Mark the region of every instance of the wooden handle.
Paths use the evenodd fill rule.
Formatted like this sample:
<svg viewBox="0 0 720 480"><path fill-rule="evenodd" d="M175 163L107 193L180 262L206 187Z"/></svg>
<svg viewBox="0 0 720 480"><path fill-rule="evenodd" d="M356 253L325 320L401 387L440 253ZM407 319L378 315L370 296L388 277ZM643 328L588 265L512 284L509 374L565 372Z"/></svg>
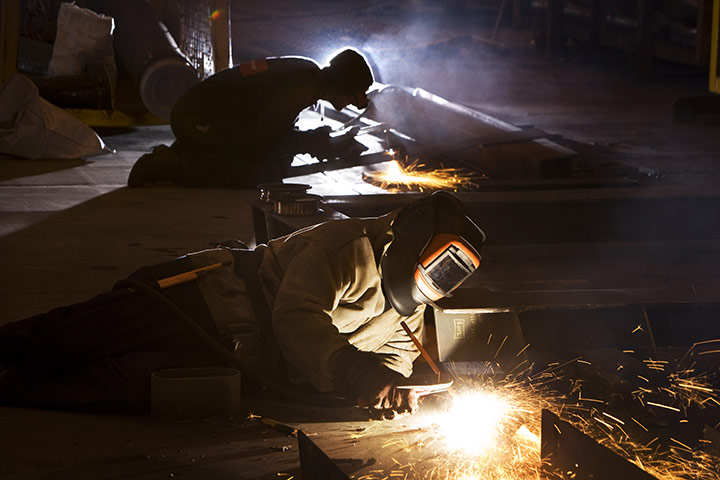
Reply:
<svg viewBox="0 0 720 480"><path fill-rule="evenodd" d="M198 277L198 273L219 268L221 268L225 263L217 263L203 267L162 279L157 281L158 286L162 289L188 282L196 280Z"/></svg>

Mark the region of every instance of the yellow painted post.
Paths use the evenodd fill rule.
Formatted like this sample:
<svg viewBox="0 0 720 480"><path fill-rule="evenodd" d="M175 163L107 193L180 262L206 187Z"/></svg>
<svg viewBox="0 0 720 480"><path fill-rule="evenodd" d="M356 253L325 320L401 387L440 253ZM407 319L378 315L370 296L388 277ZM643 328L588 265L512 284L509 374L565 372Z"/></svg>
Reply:
<svg viewBox="0 0 720 480"><path fill-rule="evenodd" d="M20 17L20 0L0 0L0 85L4 84L13 74L17 72L17 57L19 37Z"/></svg>
<svg viewBox="0 0 720 480"><path fill-rule="evenodd" d="M718 67L720 52L719 44L720 42L720 0L714 0L713 9L712 25L711 46L710 68L709 85L709 90L715 93L720 93L720 78L718 75Z"/></svg>

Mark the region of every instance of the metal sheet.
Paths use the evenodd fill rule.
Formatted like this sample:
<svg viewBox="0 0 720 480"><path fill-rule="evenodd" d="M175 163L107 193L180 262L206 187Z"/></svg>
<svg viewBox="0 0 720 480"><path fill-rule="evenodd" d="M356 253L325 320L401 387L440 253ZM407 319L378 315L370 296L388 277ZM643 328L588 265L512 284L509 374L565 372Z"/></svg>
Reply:
<svg viewBox="0 0 720 480"><path fill-rule="evenodd" d="M301 470L303 480L349 480L349 477L319 448L302 431L298 431L298 442Z"/></svg>
<svg viewBox="0 0 720 480"><path fill-rule="evenodd" d="M541 455L544 469L549 478L561 479L568 478L576 479L611 480L657 480L656 478L623 459L607 448L600 445L568 423L559 419L556 415L547 410L542 410L542 432Z"/></svg>

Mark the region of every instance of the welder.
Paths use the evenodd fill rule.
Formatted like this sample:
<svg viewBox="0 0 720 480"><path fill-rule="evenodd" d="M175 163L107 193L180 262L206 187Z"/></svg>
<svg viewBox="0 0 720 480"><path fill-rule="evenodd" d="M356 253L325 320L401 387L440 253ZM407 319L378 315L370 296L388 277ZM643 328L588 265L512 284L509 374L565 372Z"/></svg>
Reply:
<svg viewBox="0 0 720 480"><path fill-rule="evenodd" d="M260 372L250 378L269 379L268 385L282 384L296 391L333 392L369 408L374 417L390 418L398 414L412 413L418 409L417 391L398 387L398 382L410 375L419 351L401 325L402 320L415 337L421 337L425 305L449 295L479 267L485 234L471 219L463 203L450 193L436 192L379 217L333 220L301 230L249 250L229 245L190 254L173 261L139 269L114 290L83 303L61 308L0 327L0 365L7 368L0 381L0 404L49 407L88 406L143 409L149 405L149 378L157 369L225 365L225 359L213 346L220 346L241 364L242 372ZM191 281L161 289L166 279L205 267ZM176 307L212 340L207 342L177 316ZM172 305L157 301L158 294Z"/></svg>
<svg viewBox="0 0 720 480"><path fill-rule="evenodd" d="M368 103L366 92L373 82L372 70L363 56L354 49L346 49L333 57L323 69L313 60L302 57L278 57L255 60L219 72L194 86L178 99L171 112L171 126L176 139L172 146L159 145L135 162L128 179L128 186L135 187L168 181L191 187L220 187L235 188L254 187L257 183L281 179L296 153L308 153L318 158L331 160L342 155L359 154L366 148L354 139L352 131L340 137L330 137L330 128L326 126L303 132L294 126L299 113L323 99L329 102L339 111L351 104L362 110Z"/></svg>

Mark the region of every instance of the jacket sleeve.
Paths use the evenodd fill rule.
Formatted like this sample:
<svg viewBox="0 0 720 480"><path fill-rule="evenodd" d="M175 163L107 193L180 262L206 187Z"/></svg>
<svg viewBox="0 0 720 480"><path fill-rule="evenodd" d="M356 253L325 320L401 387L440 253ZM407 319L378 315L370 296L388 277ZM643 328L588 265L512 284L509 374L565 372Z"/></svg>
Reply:
<svg viewBox="0 0 720 480"><path fill-rule="evenodd" d="M312 243L303 241L296 245L289 257L281 261L283 276L276 295L272 310L273 329L291 376L300 376L322 391L334 390L333 367L334 356L350 343L339 331L344 328L343 321L333 317L333 313L341 303L351 305L358 317L372 317L376 307L368 299L376 299L380 283L371 248L360 241L353 241L338 249L321 248ZM357 318L349 319L349 324L356 322Z"/></svg>
<svg viewBox="0 0 720 480"><path fill-rule="evenodd" d="M408 317L400 317L397 313L391 312L395 315L394 328L391 336L377 348L373 351L381 360L382 364L406 377L411 376L413 369L413 362L420 354L417 348L401 326L399 321L405 321L412 333L418 340L422 340L422 335L425 306L424 305Z"/></svg>

